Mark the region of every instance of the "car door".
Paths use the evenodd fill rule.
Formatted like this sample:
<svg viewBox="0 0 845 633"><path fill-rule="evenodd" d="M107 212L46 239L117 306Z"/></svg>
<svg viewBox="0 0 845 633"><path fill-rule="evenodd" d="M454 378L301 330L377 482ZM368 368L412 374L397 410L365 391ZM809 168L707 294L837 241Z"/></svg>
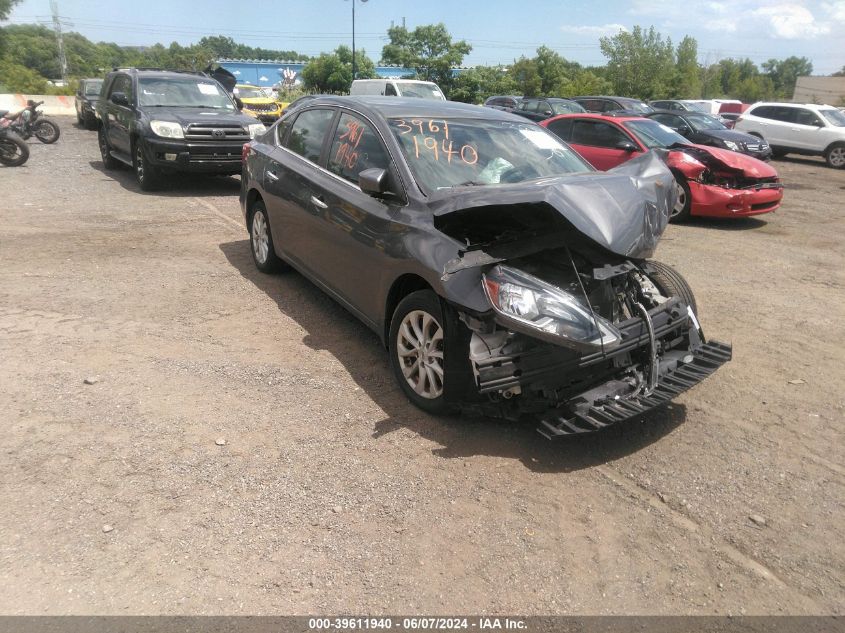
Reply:
<svg viewBox="0 0 845 633"><path fill-rule="evenodd" d="M533 99L529 100L526 100L521 103L517 111L520 114L533 121L538 121L543 118L538 113L539 100Z"/></svg>
<svg viewBox="0 0 845 633"><path fill-rule="evenodd" d="M319 260L318 251L324 247L316 236L326 204L321 194L323 180L332 177L319 166L325 149L326 140L336 114L335 108L315 107L302 110L288 126L277 126L277 130L282 130L282 134L277 140L278 144L269 154L264 165L264 173L255 176L263 180L264 189L267 194L265 201L275 245L281 256L290 261L302 271L323 281L323 267Z"/></svg>
<svg viewBox="0 0 845 633"><path fill-rule="evenodd" d="M572 124L570 145L597 169L604 171L613 168L642 153L639 149L629 151L620 147L624 143L628 143L638 149L640 145L614 124L603 120L595 119L574 119Z"/></svg>
<svg viewBox="0 0 845 633"><path fill-rule="evenodd" d="M648 118L650 118L668 127L677 132L692 142L697 143L701 141L695 139L696 135L693 129L683 117L677 115L664 113L652 115Z"/></svg>
<svg viewBox="0 0 845 633"><path fill-rule="evenodd" d="M382 138L373 125L359 114L342 110L328 144L326 168L332 175L318 193L326 205L319 217L319 225L315 227L315 241L319 240L323 275L342 298L362 317L374 324L380 320L384 312L383 298L372 289L386 285L380 277L393 268L389 261L391 233L396 227L393 219L404 202L404 194L388 151ZM360 172L369 169L380 169L388 171L389 189L394 194L380 199L362 191L358 184Z"/></svg>
<svg viewBox="0 0 845 633"><path fill-rule="evenodd" d="M791 108L783 106L762 106L754 109L749 113L755 117L754 125L749 124L743 126L742 130L752 132L758 131L772 146L787 147L791 144L788 129L791 125Z"/></svg>
<svg viewBox="0 0 845 633"><path fill-rule="evenodd" d="M110 87L106 105L108 118L106 129L110 147L131 157L131 130L134 118L132 79L129 75L118 75L113 81ZM127 98L129 105L119 105L112 102L111 98L114 93L123 93Z"/></svg>
<svg viewBox="0 0 845 633"><path fill-rule="evenodd" d="M821 132L824 128L824 124L816 114L815 112L806 108L796 107L790 107L790 125L786 133L789 141L788 146L799 149L820 151L825 145Z"/></svg>

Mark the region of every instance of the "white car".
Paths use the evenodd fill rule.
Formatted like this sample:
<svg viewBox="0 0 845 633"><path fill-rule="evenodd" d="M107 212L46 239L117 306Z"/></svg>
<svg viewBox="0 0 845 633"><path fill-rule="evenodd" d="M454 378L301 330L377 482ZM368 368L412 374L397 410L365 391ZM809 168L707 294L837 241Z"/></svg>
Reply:
<svg viewBox="0 0 845 633"><path fill-rule="evenodd" d="M759 102L751 106L737 121L734 129L754 135L766 140L772 148L775 158L790 153L823 156L830 167L845 168L845 113L835 107L827 105Z"/></svg>

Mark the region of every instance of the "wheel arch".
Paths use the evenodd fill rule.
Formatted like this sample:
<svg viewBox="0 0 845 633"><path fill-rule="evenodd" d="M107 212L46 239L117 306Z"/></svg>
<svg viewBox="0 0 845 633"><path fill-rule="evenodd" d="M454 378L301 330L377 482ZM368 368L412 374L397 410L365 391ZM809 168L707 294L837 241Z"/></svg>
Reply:
<svg viewBox="0 0 845 633"><path fill-rule="evenodd" d="M384 318L381 332L383 344L387 345L392 317L399 304L405 297L414 292L422 290L433 290L432 286L422 277L413 273L407 273L398 277L392 284L387 294L387 298L385 302Z"/></svg>
<svg viewBox="0 0 845 633"><path fill-rule="evenodd" d="M254 204L259 201L264 202L263 197L258 189L252 187L247 193L245 202L246 216L247 220L249 220L249 216L251 215Z"/></svg>

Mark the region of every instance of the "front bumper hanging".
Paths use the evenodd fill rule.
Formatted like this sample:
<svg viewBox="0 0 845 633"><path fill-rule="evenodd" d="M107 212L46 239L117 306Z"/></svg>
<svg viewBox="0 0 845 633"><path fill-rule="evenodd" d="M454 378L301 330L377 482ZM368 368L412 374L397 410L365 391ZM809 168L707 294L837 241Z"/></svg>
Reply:
<svg viewBox="0 0 845 633"><path fill-rule="evenodd" d="M650 395L641 394L627 398L623 397L608 398L604 403L597 401L587 408L574 408L566 407L566 414L562 413L560 408L552 410L541 418L538 433L549 439L553 439L597 431L645 413L654 408L671 400L679 394L691 388L713 373L722 365L732 358L732 347L726 344L711 341L690 352L693 358L690 362L681 364L673 371L660 375L657 386Z"/></svg>

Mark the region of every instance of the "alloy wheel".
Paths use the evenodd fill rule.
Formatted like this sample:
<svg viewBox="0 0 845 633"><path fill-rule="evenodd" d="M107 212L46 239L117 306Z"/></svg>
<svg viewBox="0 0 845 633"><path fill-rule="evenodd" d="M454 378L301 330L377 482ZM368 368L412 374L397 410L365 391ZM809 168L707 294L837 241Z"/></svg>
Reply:
<svg viewBox="0 0 845 633"><path fill-rule="evenodd" d="M136 157L135 164L136 174L139 182L142 183L144 182L145 174L145 167L143 153L140 143L136 147Z"/></svg>
<svg viewBox="0 0 845 633"><path fill-rule="evenodd" d="M839 168L845 166L845 147L835 147L830 151L828 159L829 163L834 167Z"/></svg>
<svg viewBox="0 0 845 633"><path fill-rule="evenodd" d="M413 310L404 317L397 333L396 348L400 367L407 383L420 397L433 400L442 396L444 388L444 349L443 328L431 314L422 310Z"/></svg>
<svg viewBox="0 0 845 633"><path fill-rule="evenodd" d="M685 209L687 202L687 194L683 187L675 181L676 202L670 213L670 218L673 218L681 214Z"/></svg>
<svg viewBox="0 0 845 633"><path fill-rule="evenodd" d="M269 253L269 236L266 219L263 212L259 210L254 213L251 230L252 246L256 261L260 264L266 263Z"/></svg>

